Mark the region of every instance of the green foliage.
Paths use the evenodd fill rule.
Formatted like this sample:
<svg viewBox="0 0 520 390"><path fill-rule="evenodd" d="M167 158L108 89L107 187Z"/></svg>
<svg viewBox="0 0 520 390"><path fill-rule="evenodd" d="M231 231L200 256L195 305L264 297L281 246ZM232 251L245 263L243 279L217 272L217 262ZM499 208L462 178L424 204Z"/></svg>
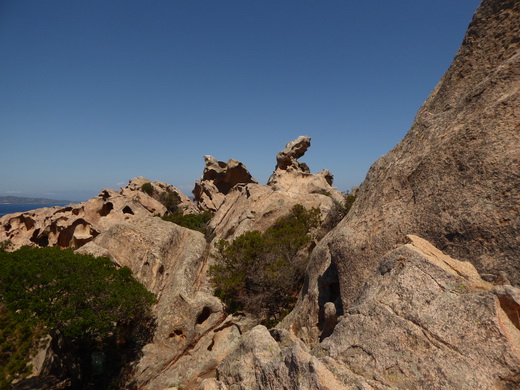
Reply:
<svg viewBox="0 0 520 390"><path fill-rule="evenodd" d="M31 350L41 333L38 326L31 326L30 323L17 321L0 303L0 389L8 389L12 380L18 376L22 377L29 374L31 367L27 365L27 359L30 354Z"/></svg>
<svg viewBox="0 0 520 390"><path fill-rule="evenodd" d="M163 216L162 219L193 230L199 231L205 234L207 233L207 223L212 219L212 215L208 210L200 214L183 214L182 210L173 213Z"/></svg>
<svg viewBox="0 0 520 390"><path fill-rule="evenodd" d="M179 195L177 193L167 190L166 192L162 193L159 200L166 208L168 213L173 213L179 211L179 204L181 203L181 199Z"/></svg>
<svg viewBox="0 0 520 390"><path fill-rule="evenodd" d="M9 382L13 379L14 372L22 373L28 358L29 345L34 342L35 330L44 328L61 334L68 342L85 350L103 349L115 339L124 340L128 333L128 329L134 328L151 319L151 305L155 300L154 296L132 277L130 269L126 268L116 269L109 259L75 254L71 251L48 247L44 248L25 247L13 252L0 251L0 319L3 323L0 341L0 366L11 367L0 373L0 381Z"/></svg>
<svg viewBox="0 0 520 390"><path fill-rule="evenodd" d="M151 183L149 182L145 182L141 187L142 191L151 196L153 195L153 187Z"/></svg>
<svg viewBox="0 0 520 390"><path fill-rule="evenodd" d="M345 216L347 215L353 205L354 202L356 198L356 196L347 192L347 193L344 194L345 201L344 199L344 212Z"/></svg>
<svg viewBox="0 0 520 390"><path fill-rule="evenodd" d="M216 291L216 295L226 303L229 311L245 310L256 315L266 324L276 323L294 304L303 281L304 272L308 258L308 248L312 240L310 233L312 229L318 227L320 223L320 211L316 209L306 210L302 205L295 205L287 216L281 218L263 233L256 231L250 231L239 236L232 243L222 240L217 243L216 264L210 268L210 274Z"/></svg>
<svg viewBox="0 0 520 390"><path fill-rule="evenodd" d="M324 225L324 227L328 232L337 225L342 219L346 217L354 203L357 197L347 191L343 193L343 202L339 203L335 202L331 211L329 215L328 219Z"/></svg>

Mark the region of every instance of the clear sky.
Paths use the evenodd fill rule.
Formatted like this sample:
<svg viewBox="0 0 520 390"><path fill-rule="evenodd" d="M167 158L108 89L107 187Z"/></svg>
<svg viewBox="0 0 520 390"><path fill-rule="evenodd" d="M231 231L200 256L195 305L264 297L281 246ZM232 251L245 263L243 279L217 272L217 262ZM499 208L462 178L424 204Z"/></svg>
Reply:
<svg viewBox="0 0 520 390"><path fill-rule="evenodd" d="M189 194L204 168L203 155L209 154L222 161L234 158L242 161L261 184L266 182L274 167L276 153L299 135L312 136L312 145L302 160L315 172L327 168L335 175L335 186L344 191L362 182L372 162L390 150L406 134L419 108L450 65L480 0L143 0L0 0L0 195L35 196L78 201L94 196L103 188L118 188L137 175L170 183Z"/></svg>

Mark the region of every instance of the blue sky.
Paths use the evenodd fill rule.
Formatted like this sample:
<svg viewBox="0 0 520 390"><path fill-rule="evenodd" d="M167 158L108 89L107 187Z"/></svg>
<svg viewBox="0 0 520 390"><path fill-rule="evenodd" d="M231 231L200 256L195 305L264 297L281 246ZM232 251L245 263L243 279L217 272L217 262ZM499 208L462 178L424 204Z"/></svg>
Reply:
<svg viewBox="0 0 520 390"><path fill-rule="evenodd" d="M276 153L299 135L311 135L313 144L302 160L315 172L328 168L335 176L335 186L344 191L362 182L370 165L404 137L419 108L450 65L479 1L475 0L311 0L153 0L86 0L82 1L0 0L0 195L36 196L83 201L105 188L120 188L136 175L171 183L189 194L204 167L202 155L209 154L224 162L233 157L243 162L258 181L265 184L274 167Z"/></svg>

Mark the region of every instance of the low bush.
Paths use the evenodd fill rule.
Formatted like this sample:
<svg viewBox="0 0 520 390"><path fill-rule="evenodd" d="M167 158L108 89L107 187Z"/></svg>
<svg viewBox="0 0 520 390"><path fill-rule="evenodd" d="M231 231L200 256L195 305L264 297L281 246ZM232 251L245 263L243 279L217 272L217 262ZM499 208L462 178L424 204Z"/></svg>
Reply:
<svg viewBox="0 0 520 390"><path fill-rule="evenodd" d="M334 202L333 206L325 223L323 227L325 231L329 231L333 229L341 220L347 216L354 203L357 197L347 191L343 193L343 203Z"/></svg>
<svg viewBox="0 0 520 390"><path fill-rule="evenodd" d="M174 213L179 211L179 204L181 203L181 199L180 196L176 193L172 191L167 191L163 193L162 193L159 199L159 200L166 208L168 213Z"/></svg>
<svg viewBox="0 0 520 390"><path fill-rule="evenodd" d="M208 210L200 214L184 214L181 210L164 216L163 215L162 219L190 229L198 231L207 234L207 223L212 219L212 215Z"/></svg>
<svg viewBox="0 0 520 390"><path fill-rule="evenodd" d="M13 252L0 251L0 320L1 324L0 367L0 381L5 387L14 379L24 377L30 349L36 339L45 333L59 335L80 360L81 377L95 382L91 370L92 352L105 354L109 357L111 366L103 374L103 382L117 374L125 357L120 353L131 344L134 353L150 337L149 326L152 318L151 307L155 300L154 296L132 277L130 269L124 267L117 270L109 259L76 254L69 250L60 250L56 248L33 248L25 247ZM135 334L141 334L142 340L135 340ZM98 388L104 388L99 383L95 383Z"/></svg>
<svg viewBox="0 0 520 390"><path fill-rule="evenodd" d="M141 189L142 191L150 196L152 196L154 191L153 192L153 187L151 183L149 182L145 182L141 187Z"/></svg>
<svg viewBox="0 0 520 390"><path fill-rule="evenodd" d="M229 312L241 310L257 315L264 324L271 325L279 321L293 306L303 282L305 268L308 260L308 250L312 240L311 231L320 225L320 210L315 208L308 210L300 205L295 205L287 216L281 218L263 233L256 231L251 231L239 236L231 243L221 239L217 244L216 264L209 268L216 295L225 302Z"/></svg>

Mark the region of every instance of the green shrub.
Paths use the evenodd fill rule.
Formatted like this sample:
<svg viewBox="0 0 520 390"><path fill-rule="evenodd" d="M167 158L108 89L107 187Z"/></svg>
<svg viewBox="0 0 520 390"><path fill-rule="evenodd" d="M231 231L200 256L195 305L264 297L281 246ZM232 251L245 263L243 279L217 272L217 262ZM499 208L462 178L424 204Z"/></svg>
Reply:
<svg viewBox="0 0 520 390"><path fill-rule="evenodd" d="M162 219L190 229L198 231L206 234L208 230L207 227L208 222L212 219L212 215L208 210L200 214L184 214L181 210L164 216L163 215Z"/></svg>
<svg viewBox="0 0 520 390"><path fill-rule="evenodd" d="M333 229L342 219L346 217L353 205L357 197L347 191L343 193L343 202L341 203L335 202L330 212L327 220L324 224L324 230L329 231Z"/></svg>
<svg viewBox="0 0 520 390"><path fill-rule="evenodd" d="M149 195L150 196L152 196L154 191L153 192L153 187L151 183L149 182L145 182L141 187L142 191Z"/></svg>
<svg viewBox="0 0 520 390"><path fill-rule="evenodd" d="M302 205L295 205L287 216L281 218L263 233L256 231L251 231L238 236L232 243L222 240L217 243L216 264L209 268L216 295L225 302L230 312L242 310L255 314L266 324L271 325L280 320L293 306L303 282L304 272L308 259L308 249L312 239L310 231L320 225L320 211L316 209L306 210Z"/></svg>
<svg viewBox="0 0 520 390"><path fill-rule="evenodd" d="M167 190L166 192L162 193L159 200L166 208L168 213L174 213L178 211L179 211L179 204L181 203L181 199L179 195L177 193Z"/></svg>
<svg viewBox="0 0 520 390"><path fill-rule="evenodd" d="M112 353L123 344L134 341L128 340L136 329L144 331L152 318L151 306L155 300L154 296L132 277L130 269L126 268L116 269L109 259L75 254L69 250L60 250L56 248L33 248L25 247L17 251L11 252L0 251L0 319L2 326L0 353L0 373L0 383L9 383L19 374L22 378L29 356L29 347L41 333L38 329L60 334L71 349L79 351L90 359L89 351L103 351L117 359Z"/></svg>

